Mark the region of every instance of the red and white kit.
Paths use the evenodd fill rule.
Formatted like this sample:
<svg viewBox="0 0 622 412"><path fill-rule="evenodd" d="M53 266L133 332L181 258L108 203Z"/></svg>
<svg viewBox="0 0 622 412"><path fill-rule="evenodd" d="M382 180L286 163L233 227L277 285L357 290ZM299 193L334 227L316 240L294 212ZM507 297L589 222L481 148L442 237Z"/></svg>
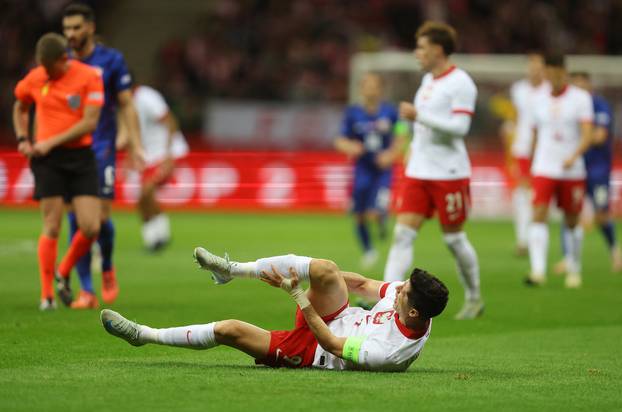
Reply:
<svg viewBox="0 0 622 412"><path fill-rule="evenodd" d="M173 137L170 152L168 147L169 131L167 125L161 122L169 112L169 108L161 94L153 88L146 86L138 86L134 92L133 98L140 122L141 134L142 143L145 151L146 170L143 173L143 179L147 178L152 179L158 172L159 167L169 154L175 159L179 159L185 156L189 151L188 146L181 132L176 132Z"/></svg>
<svg viewBox="0 0 622 412"><path fill-rule="evenodd" d="M533 132L531 123L529 119L529 113L531 109L537 102L539 96L550 92L550 86L548 82L544 81L539 85L534 87L528 80L524 79L513 84L510 91L511 100L517 112L515 133L511 148L512 157L518 162L521 177L528 177L530 174L530 159L532 154L533 140Z"/></svg>
<svg viewBox="0 0 622 412"><path fill-rule="evenodd" d="M339 358L326 351L319 345L308 327L300 310L297 311L295 329L291 331L273 331L269 353L266 359L256 361L273 366L308 367L343 370L348 369L355 369L385 371L405 371L418 357L430 334L431 328L431 319L425 330L413 331L402 324L393 308L396 297L396 288L404 282L384 283L379 292L381 299L371 310L346 306L336 313L324 318L333 334L340 337L358 337L362 339L356 363Z"/></svg>
<svg viewBox="0 0 622 412"><path fill-rule="evenodd" d="M564 169L563 164L578 148L581 138L581 123L593 121L593 107L590 93L569 84L560 94L554 96L550 93L542 94L529 113L529 121L537 130L537 142L531 171L534 178L534 205L548 204L554 194L557 198L558 205L567 212L574 213L580 212L583 201L586 172L583 158L579 157L570 168Z"/></svg>
<svg viewBox="0 0 622 412"><path fill-rule="evenodd" d="M470 118L474 112L477 93L477 89L471 77L461 69L452 66L449 70L435 78L430 72L425 75L415 96L414 103L417 113L417 119L414 124L414 135L411 145L411 152L405 172L407 179L403 192L398 199L398 211L416 213L431 216L436 209L442 224L460 224L466 219L470 200L469 189L469 180L471 173L471 167L464 139L470 125Z"/></svg>

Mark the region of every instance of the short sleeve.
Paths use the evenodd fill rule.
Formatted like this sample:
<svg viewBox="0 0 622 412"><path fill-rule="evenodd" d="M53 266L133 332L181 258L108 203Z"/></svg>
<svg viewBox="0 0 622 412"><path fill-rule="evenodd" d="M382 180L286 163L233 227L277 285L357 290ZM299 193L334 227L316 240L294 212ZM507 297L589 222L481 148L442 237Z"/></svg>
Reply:
<svg viewBox="0 0 622 412"><path fill-rule="evenodd" d="M103 106L104 102L104 90L103 79L100 72L94 69L91 69L92 74L90 76L86 88L86 92L85 105Z"/></svg>
<svg viewBox="0 0 622 412"><path fill-rule="evenodd" d="M14 92L16 99L21 101L25 103L33 103L34 101L30 84L30 76L26 76L26 77L19 81L15 87Z"/></svg>
<svg viewBox="0 0 622 412"><path fill-rule="evenodd" d="M452 113L472 115L474 114L477 95L477 90L473 81L467 76L465 78L461 78L456 87L451 103Z"/></svg>
<svg viewBox="0 0 622 412"><path fill-rule="evenodd" d="M132 78L130 74L126 63L122 54L117 52L113 67L114 73L114 86L117 93L129 89L132 85Z"/></svg>
<svg viewBox="0 0 622 412"><path fill-rule="evenodd" d="M398 281L394 282L386 282L381 285L379 291L379 295L380 299L382 299L387 298L392 299L395 297L396 293L396 288L404 283L403 281Z"/></svg>
<svg viewBox="0 0 622 412"><path fill-rule="evenodd" d="M594 109L592 99L590 95L586 91L585 93L581 93L580 98L577 102L578 117L581 122L593 122L594 118Z"/></svg>
<svg viewBox="0 0 622 412"><path fill-rule="evenodd" d="M147 114L149 118L155 121L158 121L164 117L169 111L168 105L160 93L155 90L151 88L145 87L141 87L143 97L141 107L143 107Z"/></svg>
<svg viewBox="0 0 622 412"><path fill-rule="evenodd" d="M520 106L519 88L519 84L517 83L513 83L510 89L510 99L514 107L517 108Z"/></svg>
<svg viewBox="0 0 622 412"><path fill-rule="evenodd" d="M611 125L612 120L611 113L610 109L607 103L603 101L598 101L598 103L595 102L594 107L594 125L608 129Z"/></svg>
<svg viewBox="0 0 622 412"><path fill-rule="evenodd" d="M351 111L348 107L345 112L341 123L341 132L340 130L341 136L342 136L350 138L354 135L353 130L353 124L351 115Z"/></svg>

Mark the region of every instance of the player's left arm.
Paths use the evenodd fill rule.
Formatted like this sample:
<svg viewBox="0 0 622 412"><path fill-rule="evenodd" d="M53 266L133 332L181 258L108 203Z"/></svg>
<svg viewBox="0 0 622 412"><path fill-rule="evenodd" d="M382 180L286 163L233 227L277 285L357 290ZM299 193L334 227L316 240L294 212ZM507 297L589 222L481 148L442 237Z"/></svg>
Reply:
<svg viewBox="0 0 622 412"><path fill-rule="evenodd" d="M50 152L54 148L79 138L86 134L91 133L96 129L98 123L101 110L101 105L95 104L89 104L85 106L82 118L68 129L61 133L49 139L36 143L33 147L33 156L44 156Z"/></svg>
<svg viewBox="0 0 622 412"><path fill-rule="evenodd" d="M577 116L578 115L580 126L580 141L574 153L564 161L563 166L566 169L571 167L593 144L593 109L591 97L586 92L585 94L579 103Z"/></svg>
<svg viewBox="0 0 622 412"><path fill-rule="evenodd" d="M441 132L460 137L464 137L469 131L473 114L474 114L477 91L475 84L469 79L461 83L459 89L454 91L451 102L451 111L449 115L440 114L429 111L415 112L416 121Z"/></svg>
<svg viewBox="0 0 622 412"><path fill-rule="evenodd" d="M408 122L401 120L395 122L392 133L392 140L390 146L386 149L378 154L376 158L376 162L380 168L387 169L389 168L399 159L403 152L409 135L409 129Z"/></svg>
<svg viewBox="0 0 622 412"><path fill-rule="evenodd" d="M611 118L609 105L605 101L597 103L599 104L594 106L594 123L592 141L593 145L600 145L605 144L609 136L609 128L610 128L612 119Z"/></svg>
<svg viewBox="0 0 622 412"><path fill-rule="evenodd" d="M271 272L262 272L261 276L261 280L275 287L279 287L287 292L299 306L309 328L322 348L340 358L344 358L344 346L349 338L339 337L333 334L324 321L318 314L310 303L305 292L299 285L296 271L290 267L290 278L286 280L273 266Z"/></svg>

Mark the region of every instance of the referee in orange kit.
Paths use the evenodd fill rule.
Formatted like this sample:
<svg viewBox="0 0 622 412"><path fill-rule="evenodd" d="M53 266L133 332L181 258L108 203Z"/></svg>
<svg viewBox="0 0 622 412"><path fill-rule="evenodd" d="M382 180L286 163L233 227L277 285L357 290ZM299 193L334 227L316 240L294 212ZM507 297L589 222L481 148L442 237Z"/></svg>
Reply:
<svg viewBox="0 0 622 412"><path fill-rule="evenodd" d="M73 299L69 284L69 274L76 261L89 250L93 241L97 238L100 222L100 204L98 196L98 180L95 160L91 147L91 132L95 130L104 100L102 79L100 73L90 66L68 58L66 40L59 34L47 33L38 40L36 47L36 58L39 65L28 73L15 87L16 100L13 110L14 129L17 136L18 151L30 159L30 165L35 181L34 198L39 200L43 218L43 228L38 244L38 256L41 284L41 310L50 310L56 307L53 295L53 280L56 273L58 296L65 305L69 305ZM58 239L64 207L64 199L70 200L76 213L79 229L55 272ZM35 135L34 143L28 136L31 104L36 104Z"/></svg>

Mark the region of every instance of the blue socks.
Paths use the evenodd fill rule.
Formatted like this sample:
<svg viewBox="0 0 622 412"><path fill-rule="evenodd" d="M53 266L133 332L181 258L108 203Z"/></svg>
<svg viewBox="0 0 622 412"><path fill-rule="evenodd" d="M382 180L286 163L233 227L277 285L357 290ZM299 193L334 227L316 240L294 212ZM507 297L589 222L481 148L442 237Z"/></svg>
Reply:
<svg viewBox="0 0 622 412"><path fill-rule="evenodd" d="M604 224L600 226L601 233L602 233L607 243L609 250L614 249L612 248L616 245L615 230L613 223L609 221Z"/></svg>
<svg viewBox="0 0 622 412"><path fill-rule="evenodd" d="M356 227L356 231L357 237L359 241L363 248L363 250L367 252L371 249L371 245L369 231L366 223L357 223Z"/></svg>
<svg viewBox="0 0 622 412"><path fill-rule="evenodd" d="M107 219L100 227L100 233L97 241L100 247L102 258L102 271L105 272L112 270L112 255L114 247L114 243L115 229L113 223L111 219Z"/></svg>
<svg viewBox="0 0 622 412"><path fill-rule="evenodd" d="M90 268L91 264L91 254L90 249L83 257L79 259L76 265L76 270L78 274L82 290L92 293L94 293L92 282L92 276ZM75 213L71 212L68 214L69 226L69 243L77 231L78 229L77 221Z"/></svg>

